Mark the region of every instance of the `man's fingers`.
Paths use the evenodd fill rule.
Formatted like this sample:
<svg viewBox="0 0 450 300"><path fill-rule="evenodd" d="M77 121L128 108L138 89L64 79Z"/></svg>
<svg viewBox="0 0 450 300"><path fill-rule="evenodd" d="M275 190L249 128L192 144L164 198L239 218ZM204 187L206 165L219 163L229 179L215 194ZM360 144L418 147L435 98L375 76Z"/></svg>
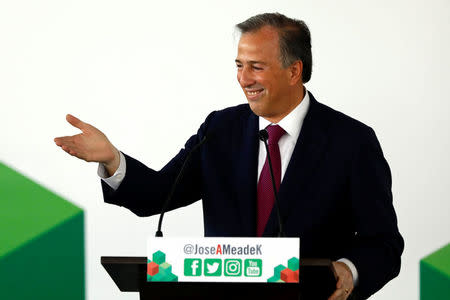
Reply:
<svg viewBox="0 0 450 300"><path fill-rule="evenodd" d="M73 137L71 136L63 136L65 137L60 137L54 138L54 141L56 145L61 147L62 146L68 143L72 142Z"/></svg>
<svg viewBox="0 0 450 300"><path fill-rule="evenodd" d="M78 144L79 145L82 140L82 138L81 140L82 134L77 134L72 136L68 136L58 137L54 138L54 141L57 146L67 145L72 146L76 144Z"/></svg>
<svg viewBox="0 0 450 300"><path fill-rule="evenodd" d="M54 141L56 145L61 147L65 145L66 146L74 146L75 144L75 139L77 139L77 135L73 136L67 136L54 138Z"/></svg>
<svg viewBox="0 0 450 300"><path fill-rule="evenodd" d="M55 144L60 147L66 152L71 155L86 161L89 162L93 161L100 162L116 162L116 157L111 148L115 149L103 133L91 125L83 122L69 113L66 117L67 121L73 126L83 131L81 133L71 136L56 137L54 140Z"/></svg>
<svg viewBox="0 0 450 300"><path fill-rule="evenodd" d="M85 157L85 156L82 151L75 147L71 147L66 145L64 145L60 148L66 152L71 155L76 157L80 159L86 160Z"/></svg>
<svg viewBox="0 0 450 300"><path fill-rule="evenodd" d="M76 153L69 147L64 145L60 148L69 154L73 155L73 153Z"/></svg>
<svg viewBox="0 0 450 300"><path fill-rule="evenodd" d="M332 300L345 299L345 297L344 297L346 293L345 292L343 289L337 289L328 299L328 300Z"/></svg>
<svg viewBox="0 0 450 300"><path fill-rule="evenodd" d="M343 284L343 280L342 277L338 277L338 280L336 284L336 288L339 289L341 288Z"/></svg>
<svg viewBox="0 0 450 300"><path fill-rule="evenodd" d="M70 136L66 136L68 137L63 137L55 138L54 140L56 145L60 147L66 152L72 155L79 157L79 154L82 152L78 146L75 142L74 137Z"/></svg>
<svg viewBox="0 0 450 300"><path fill-rule="evenodd" d="M66 120L73 126L83 131L85 128L87 124L80 120L74 116L70 114L67 114L66 116Z"/></svg>

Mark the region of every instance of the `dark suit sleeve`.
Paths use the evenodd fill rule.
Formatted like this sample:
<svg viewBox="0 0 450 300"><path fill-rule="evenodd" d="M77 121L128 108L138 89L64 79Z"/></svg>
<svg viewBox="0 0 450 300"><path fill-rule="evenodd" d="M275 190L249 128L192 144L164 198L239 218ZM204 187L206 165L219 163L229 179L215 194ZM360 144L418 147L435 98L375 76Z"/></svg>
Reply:
<svg viewBox="0 0 450 300"><path fill-rule="evenodd" d="M125 154L126 162L126 174L118 189L113 191L102 179L102 186L104 201L108 203L126 207L139 216L148 216L160 213L164 202L190 150L205 136L209 122L215 112L212 112L201 126L196 135L193 135L186 143L184 148L160 171L156 171L148 167L131 157ZM201 149L198 149L191 157L186 167L183 175L174 193L172 201L169 210L188 205L202 198L202 187L200 155Z"/></svg>
<svg viewBox="0 0 450 300"><path fill-rule="evenodd" d="M399 274L401 262L400 258L405 244L397 228L397 220L392 201L391 187L392 183L390 169L384 157L378 141L372 129L368 129L369 133L364 135L358 148L354 154L352 165L350 184L350 193L353 223L356 230L353 244L350 248L347 258L354 263L358 271L359 283L355 292L361 298L367 298Z"/></svg>

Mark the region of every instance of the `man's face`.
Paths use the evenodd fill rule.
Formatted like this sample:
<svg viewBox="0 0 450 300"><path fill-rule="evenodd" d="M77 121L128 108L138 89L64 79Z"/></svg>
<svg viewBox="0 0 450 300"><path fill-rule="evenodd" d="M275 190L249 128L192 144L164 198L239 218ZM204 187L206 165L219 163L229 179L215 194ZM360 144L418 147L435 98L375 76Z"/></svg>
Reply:
<svg viewBox="0 0 450 300"><path fill-rule="evenodd" d="M289 98L291 94L292 88L289 68L283 68L280 60L279 39L277 31L268 25L255 32L246 33L241 36L238 46L238 52L236 60L237 72L237 79L247 98L251 109L256 115L264 117L270 120L277 120L280 116L283 117L288 113L291 105Z"/></svg>

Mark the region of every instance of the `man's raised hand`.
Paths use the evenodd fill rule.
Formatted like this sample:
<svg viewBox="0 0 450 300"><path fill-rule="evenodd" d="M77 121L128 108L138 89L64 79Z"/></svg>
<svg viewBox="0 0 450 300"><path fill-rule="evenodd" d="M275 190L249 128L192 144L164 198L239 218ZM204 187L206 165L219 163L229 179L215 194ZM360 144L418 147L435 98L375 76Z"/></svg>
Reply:
<svg viewBox="0 0 450 300"><path fill-rule="evenodd" d="M110 175L114 174L118 167L120 162L119 152L102 132L93 126L80 120L72 115L68 114L65 119L73 126L83 131L79 134L71 136L58 137L54 139L54 142L66 152L73 156L77 157L88 162L98 162L103 164Z"/></svg>

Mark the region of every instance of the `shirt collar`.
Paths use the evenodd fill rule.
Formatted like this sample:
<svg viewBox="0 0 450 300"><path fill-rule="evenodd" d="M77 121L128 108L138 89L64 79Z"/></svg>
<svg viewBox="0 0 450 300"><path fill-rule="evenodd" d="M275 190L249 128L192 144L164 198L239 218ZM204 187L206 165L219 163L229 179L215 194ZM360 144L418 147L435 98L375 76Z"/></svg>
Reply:
<svg viewBox="0 0 450 300"><path fill-rule="evenodd" d="M286 131L287 134L296 140L297 140L305 117L309 107L310 101L309 94L305 87L305 95L301 102L287 115L281 120L277 124ZM259 119L259 128L260 130L272 124L274 124L267 120L260 116Z"/></svg>

